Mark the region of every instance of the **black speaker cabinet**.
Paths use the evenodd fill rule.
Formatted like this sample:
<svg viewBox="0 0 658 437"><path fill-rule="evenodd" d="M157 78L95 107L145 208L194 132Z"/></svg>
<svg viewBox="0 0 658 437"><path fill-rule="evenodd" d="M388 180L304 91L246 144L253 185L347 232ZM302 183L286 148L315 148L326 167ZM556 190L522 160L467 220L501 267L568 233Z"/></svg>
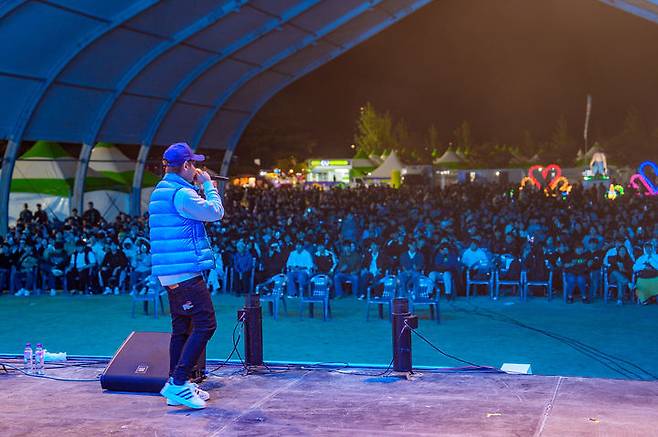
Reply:
<svg viewBox="0 0 658 437"><path fill-rule="evenodd" d="M132 392L159 393L169 376L169 353L170 333L162 332L132 332L124 341L102 374L100 380L102 388L106 390ZM205 348L193 373L195 380L204 376L206 357Z"/></svg>

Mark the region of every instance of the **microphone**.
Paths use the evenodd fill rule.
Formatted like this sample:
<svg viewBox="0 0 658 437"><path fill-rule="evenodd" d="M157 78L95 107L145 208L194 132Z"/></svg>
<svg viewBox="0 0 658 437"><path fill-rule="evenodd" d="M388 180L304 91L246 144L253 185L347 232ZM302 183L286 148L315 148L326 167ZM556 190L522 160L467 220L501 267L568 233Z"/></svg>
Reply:
<svg viewBox="0 0 658 437"><path fill-rule="evenodd" d="M216 172L205 167L202 168L203 171L207 172L211 179L211 180L220 181L227 181L231 180L228 177L222 176L217 173Z"/></svg>

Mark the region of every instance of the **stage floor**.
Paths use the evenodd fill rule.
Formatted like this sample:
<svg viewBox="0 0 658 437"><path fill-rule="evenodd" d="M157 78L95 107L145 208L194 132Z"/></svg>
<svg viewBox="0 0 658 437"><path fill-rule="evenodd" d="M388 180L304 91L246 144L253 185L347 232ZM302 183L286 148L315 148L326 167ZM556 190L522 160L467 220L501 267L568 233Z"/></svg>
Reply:
<svg viewBox="0 0 658 437"><path fill-rule="evenodd" d="M196 411L178 407L168 407L160 396L102 392L99 383L63 382L28 377L13 372L8 375L0 373L0 436L55 434L97 436L110 434L144 436L271 435L429 436L444 435L493 436L537 436L622 435L645 436L655 435L658 418L658 382L651 382L522 375L418 373L410 380L397 377L382 378L331 371L296 368L278 373L260 372L243 377L240 367L229 366L219 370L220 377L211 377L203 385L213 396L206 409ZM48 375L71 378L94 378L99 374L102 364L88 367L71 367L48 371Z"/></svg>

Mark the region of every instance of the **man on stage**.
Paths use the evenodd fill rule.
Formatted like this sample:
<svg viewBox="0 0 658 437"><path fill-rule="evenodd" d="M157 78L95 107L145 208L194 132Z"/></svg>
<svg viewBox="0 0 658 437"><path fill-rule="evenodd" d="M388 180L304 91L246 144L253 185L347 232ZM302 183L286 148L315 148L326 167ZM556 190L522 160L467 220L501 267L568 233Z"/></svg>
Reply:
<svg viewBox="0 0 658 437"><path fill-rule="evenodd" d="M161 391L168 405L182 405L192 408L205 408L209 395L189 381L190 374L216 328L215 314L209 291L202 276L203 272L214 268L214 258L203 222L212 222L220 220L224 214L223 206L217 189L207 172L195 168L195 163L204 160L204 155L196 155L186 143L177 143L170 146L163 155L166 174L153 191L149 206L149 220L152 257L152 272L167 290L172 320L172 333L170 345L170 378Z"/></svg>

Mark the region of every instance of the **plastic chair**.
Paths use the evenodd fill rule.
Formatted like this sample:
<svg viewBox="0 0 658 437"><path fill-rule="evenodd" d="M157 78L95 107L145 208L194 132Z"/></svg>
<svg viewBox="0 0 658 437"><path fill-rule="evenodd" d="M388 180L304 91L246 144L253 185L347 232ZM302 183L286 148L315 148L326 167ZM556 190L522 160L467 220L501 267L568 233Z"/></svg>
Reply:
<svg viewBox="0 0 658 437"><path fill-rule="evenodd" d="M278 319L279 302L283 303L284 313L288 315L285 294L287 283L287 276L284 274L277 274L266 281L256 286L256 294L260 295L260 303L268 302L269 306L270 314L273 315L274 320Z"/></svg>
<svg viewBox="0 0 658 437"><path fill-rule="evenodd" d="M148 314L148 305L151 301L153 303L154 311L153 315L156 320L158 317L158 304L159 304L163 314L166 314L161 292L163 291L159 281L151 275L146 282L148 285L146 293L142 295L135 293L132 297L132 302L131 317L135 319L135 307L137 303L142 302L144 303L144 310L145 314Z"/></svg>
<svg viewBox="0 0 658 437"><path fill-rule="evenodd" d="M604 303L607 304L609 296L610 289L614 288L618 290L618 286L616 282L610 282L609 277L609 268L604 266L603 273L603 283ZM636 276L634 272L628 285L630 297L631 302L636 302L636 297L634 291L635 289Z"/></svg>
<svg viewBox="0 0 658 437"><path fill-rule="evenodd" d="M410 293L409 306L410 313L414 313L415 308L419 306L428 306L430 311L430 318L434 319L434 315L436 312L436 317L437 323L440 323L439 303L440 297L440 292L434 293L434 282L426 276L422 275L417 278Z"/></svg>
<svg viewBox="0 0 658 437"><path fill-rule="evenodd" d="M303 312L304 304L308 304L321 303L323 307L323 321L330 317L330 309L329 305L330 289L331 280L327 274L318 274L312 277L311 277L308 283L308 290L307 295L302 295L300 299L300 318L303 318Z"/></svg>
<svg viewBox="0 0 658 437"><path fill-rule="evenodd" d="M382 319L382 311L383 305L388 305L388 317L390 320L392 309L392 300L396 297L397 287L397 278L393 275L386 275L374 284L367 288L366 305L366 320L369 320L369 309L372 304L378 305L380 316ZM379 285L383 285L383 291L381 296L373 296L372 292L372 288Z"/></svg>
<svg viewBox="0 0 658 437"><path fill-rule="evenodd" d="M491 272L487 272L486 277L482 279L475 279L471 278L471 272L469 268L466 272L466 292L467 298L470 298L471 287L479 285L486 285L488 293L493 298L494 284L494 275L491 274ZM477 288L475 291L475 295L477 295Z"/></svg>
<svg viewBox="0 0 658 437"><path fill-rule="evenodd" d="M519 296L523 301L523 276L520 270L518 278L506 279L501 279L501 276L507 273L508 269L497 267L494 272L494 281L495 287L494 300L497 300L499 296L501 286L511 286L514 292L518 289L519 291ZM509 268L517 260L510 254L505 254L500 256L501 261L509 262Z"/></svg>
<svg viewBox="0 0 658 437"><path fill-rule="evenodd" d="M528 293L529 287L546 287L547 294L549 302L552 298L553 271L549 269L548 272L548 279L543 281L534 280L532 281L527 279L527 271L521 271L523 300L527 300Z"/></svg>

